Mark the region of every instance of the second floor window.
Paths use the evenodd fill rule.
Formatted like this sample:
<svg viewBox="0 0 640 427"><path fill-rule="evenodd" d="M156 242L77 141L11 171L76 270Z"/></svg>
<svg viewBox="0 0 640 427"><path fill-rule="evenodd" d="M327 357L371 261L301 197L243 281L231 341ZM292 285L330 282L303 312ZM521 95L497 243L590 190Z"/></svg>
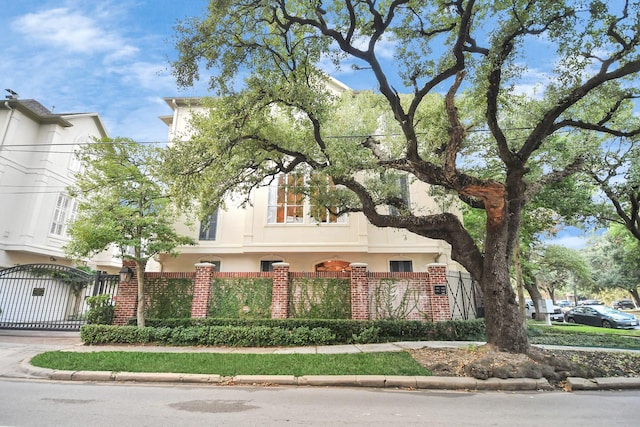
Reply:
<svg viewBox="0 0 640 427"><path fill-rule="evenodd" d="M210 240L208 241L216 240L217 221L218 213L218 209L212 214L208 215L206 219L201 222L199 236L199 240Z"/></svg>
<svg viewBox="0 0 640 427"><path fill-rule="evenodd" d="M347 223L347 215L336 216L335 209L328 209L324 206L311 205L305 195L305 184L315 188L321 185L327 188L333 187L330 178L314 176L312 183L305 182L306 177L301 173L280 174L271 184L269 188L268 209L267 222L271 224L292 224L315 223Z"/></svg>
<svg viewBox="0 0 640 427"><path fill-rule="evenodd" d="M61 236L66 236L66 230L68 222L72 220L75 214L76 204L69 196L60 193L57 200L53 218L50 229L50 234Z"/></svg>
<svg viewBox="0 0 640 427"><path fill-rule="evenodd" d="M293 173L285 175L281 174L272 184L269 189L268 220L269 223L303 223L304 197L303 190L304 178L301 174Z"/></svg>

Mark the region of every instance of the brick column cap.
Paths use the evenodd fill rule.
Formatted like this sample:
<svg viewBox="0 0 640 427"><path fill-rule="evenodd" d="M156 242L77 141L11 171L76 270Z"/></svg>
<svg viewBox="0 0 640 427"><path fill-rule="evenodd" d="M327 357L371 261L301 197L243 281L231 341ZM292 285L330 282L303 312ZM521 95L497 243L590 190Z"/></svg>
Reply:
<svg viewBox="0 0 640 427"><path fill-rule="evenodd" d="M429 263L431 264L427 264L427 268L436 267L447 267L447 264L445 263Z"/></svg>
<svg viewBox="0 0 640 427"><path fill-rule="evenodd" d="M206 267L211 266L215 267L215 263L207 262L200 262L195 264L195 267Z"/></svg>
<svg viewBox="0 0 640 427"><path fill-rule="evenodd" d="M353 263L351 263L350 266L352 268L365 268L369 265L367 263L355 262Z"/></svg>
<svg viewBox="0 0 640 427"><path fill-rule="evenodd" d="M275 262L271 264L274 268L279 267L289 267L290 265L289 263L283 262Z"/></svg>

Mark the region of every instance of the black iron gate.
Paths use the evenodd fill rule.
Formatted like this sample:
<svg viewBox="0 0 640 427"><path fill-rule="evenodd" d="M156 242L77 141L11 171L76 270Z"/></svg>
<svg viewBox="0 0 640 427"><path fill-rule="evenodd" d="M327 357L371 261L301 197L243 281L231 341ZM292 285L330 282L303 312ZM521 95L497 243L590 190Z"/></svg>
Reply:
<svg viewBox="0 0 640 427"><path fill-rule="evenodd" d="M110 294L112 298L116 295L119 276L98 272L94 274L66 266L51 264L28 264L0 270L0 328L23 329L78 330L85 322L85 316L88 306L85 300L88 297L101 294Z"/></svg>
<svg viewBox="0 0 640 427"><path fill-rule="evenodd" d="M478 284L469 273L463 272L447 272L447 285L452 319L470 320L469 319L484 317L484 309L482 293Z"/></svg>

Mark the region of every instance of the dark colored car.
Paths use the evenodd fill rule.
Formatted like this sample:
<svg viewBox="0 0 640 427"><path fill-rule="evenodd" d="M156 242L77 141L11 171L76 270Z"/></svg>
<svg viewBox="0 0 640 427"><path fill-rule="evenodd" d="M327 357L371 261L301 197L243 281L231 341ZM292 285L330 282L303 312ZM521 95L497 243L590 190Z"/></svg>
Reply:
<svg viewBox="0 0 640 427"><path fill-rule="evenodd" d="M566 322L575 323L608 328L635 328L638 324L638 319L634 316L608 307L603 305L589 305L585 306L579 306L572 309L565 313Z"/></svg>
<svg viewBox="0 0 640 427"><path fill-rule="evenodd" d="M613 308L618 310L623 309L636 309L635 305L632 300L627 299L623 299L625 300L614 301L613 304Z"/></svg>

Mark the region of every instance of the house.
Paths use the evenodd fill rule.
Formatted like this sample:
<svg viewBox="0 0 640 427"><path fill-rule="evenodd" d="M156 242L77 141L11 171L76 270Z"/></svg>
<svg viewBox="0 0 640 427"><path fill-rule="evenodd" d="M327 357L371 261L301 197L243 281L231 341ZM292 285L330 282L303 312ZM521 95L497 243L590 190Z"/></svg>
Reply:
<svg viewBox="0 0 640 427"><path fill-rule="evenodd" d="M72 261L65 257L63 247L68 240L66 233L67 225L74 214L76 203L66 192L80 166L73 152L80 146L108 135L98 113L54 113L34 99L20 99L12 90L6 100L0 102L0 195L2 199L0 206L0 268L36 263L52 263L71 265ZM88 264L96 269L117 271L122 261L104 252Z"/></svg>
<svg viewBox="0 0 640 427"><path fill-rule="evenodd" d="M430 263L446 263L448 270L460 270L459 265L450 259L450 248L447 242L425 238L403 230L374 227L361 213L336 217L328 213L318 220L311 217L309 202L290 189L294 187L299 176L282 175L269 186L254 190L250 196L250 203L242 208L231 199L226 207L191 229L183 224L176 227L179 233L192 236L198 241L198 245L178 248L180 255L175 258L165 255L156 256L147 266L147 271L193 271L195 264L202 262L214 263L218 272L247 272L270 271L273 262L287 262L293 272L347 271L352 262L367 263L369 271L384 272L425 272ZM199 98L164 98L173 113L160 118L169 128L169 141L176 143L189 137L190 118L194 113L203 112ZM435 201L427 195L426 186L422 183L410 183L404 183L409 202L431 209L437 209ZM338 95L349 88L334 79L329 86Z"/></svg>

